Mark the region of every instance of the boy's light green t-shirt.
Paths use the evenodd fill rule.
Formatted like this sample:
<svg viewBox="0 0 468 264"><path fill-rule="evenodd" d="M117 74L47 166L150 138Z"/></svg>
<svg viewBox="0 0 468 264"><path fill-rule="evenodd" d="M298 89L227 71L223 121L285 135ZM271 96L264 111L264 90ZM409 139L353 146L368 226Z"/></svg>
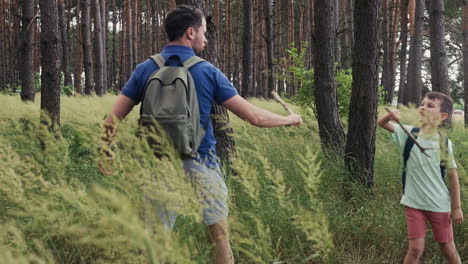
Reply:
<svg viewBox="0 0 468 264"><path fill-rule="evenodd" d="M418 143L425 148L433 148L425 151L431 158L424 155L415 144L411 150L406 169L406 179L405 190L400 203L409 207L417 209L435 212L451 212L450 201L450 194L446 184L441 176L440 163L440 135L430 136L420 132L417 139ZM395 125L392 136L393 140L400 148L400 153L402 156L408 136L399 125ZM448 151L449 155L446 169L457 168L456 164L453 157L453 148L450 139L448 145ZM413 126L405 126L408 131L412 130Z"/></svg>

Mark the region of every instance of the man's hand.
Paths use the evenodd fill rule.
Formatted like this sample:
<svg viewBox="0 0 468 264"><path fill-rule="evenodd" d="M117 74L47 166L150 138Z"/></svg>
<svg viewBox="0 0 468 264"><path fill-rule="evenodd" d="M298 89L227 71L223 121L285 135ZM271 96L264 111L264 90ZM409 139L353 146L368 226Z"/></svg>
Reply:
<svg viewBox="0 0 468 264"><path fill-rule="evenodd" d="M102 175L108 176L112 174L111 165L113 161L114 157L114 155L112 151L106 146L107 147L100 147L99 150L99 154L98 167Z"/></svg>
<svg viewBox="0 0 468 264"><path fill-rule="evenodd" d="M292 125L296 127L300 126L301 125L303 121L301 116L297 114L292 114L288 116L289 120L290 118L291 124Z"/></svg>
<svg viewBox="0 0 468 264"><path fill-rule="evenodd" d="M458 225L462 223L464 219L463 214L461 208L454 208L452 211L451 216L453 221L455 225Z"/></svg>

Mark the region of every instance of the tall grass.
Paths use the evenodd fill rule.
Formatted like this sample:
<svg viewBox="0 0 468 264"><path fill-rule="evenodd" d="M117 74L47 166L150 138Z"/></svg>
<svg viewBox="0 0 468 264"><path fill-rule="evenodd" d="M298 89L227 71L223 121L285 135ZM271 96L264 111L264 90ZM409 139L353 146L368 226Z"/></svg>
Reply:
<svg viewBox="0 0 468 264"><path fill-rule="evenodd" d="M38 104L23 104L18 97L0 96L0 223L0 258L2 263L210 263L210 249L201 220L200 198L182 172L180 161L160 160L153 158L151 149L136 137L138 113L135 109L121 125L112 149L114 156L111 176L102 176L97 169L98 147L102 121L116 96L62 98L62 127L58 133L52 133L40 126ZM375 185L372 192L353 185L351 200L343 192L346 174L340 158L326 158L321 154L316 120L309 120L300 128L259 129L233 117L232 122L238 153L232 170L226 170L226 179L230 194L230 237L237 263L400 263L406 250L406 229L402 206L398 204L401 192L400 175L401 167L400 158L387 133L378 129L377 143ZM466 174L463 168L468 167L467 129L456 123L449 135L454 143L463 193L462 208L466 208ZM159 223L154 211L145 210L149 199L155 199L180 213L173 233ZM456 243L463 260L468 260L467 230L464 224L455 228ZM424 256L423 263L439 263L442 259L430 235L427 250ZM252 100L256 104L278 113L286 114L280 106L270 101ZM415 122L413 118L414 110L404 110L403 118L408 123Z"/></svg>

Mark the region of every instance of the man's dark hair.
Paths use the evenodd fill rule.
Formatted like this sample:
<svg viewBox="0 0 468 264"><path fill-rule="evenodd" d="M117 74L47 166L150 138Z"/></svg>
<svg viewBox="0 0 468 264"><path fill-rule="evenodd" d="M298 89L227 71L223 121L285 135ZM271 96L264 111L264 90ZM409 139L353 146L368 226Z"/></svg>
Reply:
<svg viewBox="0 0 468 264"><path fill-rule="evenodd" d="M431 91L424 96L428 98L428 99L433 100L437 99L441 101L441 106L440 104L441 112L446 113L451 117L453 110L453 105L454 103L451 97L445 94L439 92L433 91Z"/></svg>
<svg viewBox="0 0 468 264"><path fill-rule="evenodd" d="M187 28L192 27L198 30L201 25L202 25L202 21L205 16L203 12L199 9L192 6L184 5L179 5L171 10L170 10L165 19L164 24L166 32L169 42L175 41L182 37L185 32Z"/></svg>

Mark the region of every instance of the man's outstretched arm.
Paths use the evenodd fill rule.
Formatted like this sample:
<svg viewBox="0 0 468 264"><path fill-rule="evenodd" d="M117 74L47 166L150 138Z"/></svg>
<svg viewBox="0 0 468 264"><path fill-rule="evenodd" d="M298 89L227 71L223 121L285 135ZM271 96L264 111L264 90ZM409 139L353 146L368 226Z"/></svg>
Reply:
<svg viewBox="0 0 468 264"><path fill-rule="evenodd" d="M293 114L286 116L281 116L256 106L252 104L237 94L223 103L223 107L224 106L239 117L244 120L246 120L250 123L255 126L262 127L274 127L292 125L297 126L301 125L302 121L301 115Z"/></svg>
<svg viewBox="0 0 468 264"><path fill-rule="evenodd" d="M108 159L112 159L110 148L110 144L111 145L116 132L116 128L119 122L126 117L133 108L135 104L133 100L126 96L121 94L117 99L113 106L111 111L106 118L103 124L103 133L101 136L101 143L100 150L101 158L98 165L100 170L103 174L107 175L111 174L110 168L107 168L105 160Z"/></svg>

